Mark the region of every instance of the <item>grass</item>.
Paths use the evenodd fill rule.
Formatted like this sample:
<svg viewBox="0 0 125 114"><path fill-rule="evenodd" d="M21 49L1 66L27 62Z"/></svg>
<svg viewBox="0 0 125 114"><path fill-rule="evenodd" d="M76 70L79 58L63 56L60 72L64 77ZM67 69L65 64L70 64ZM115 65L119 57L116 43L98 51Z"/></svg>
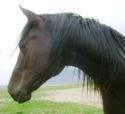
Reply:
<svg viewBox="0 0 125 114"><path fill-rule="evenodd" d="M45 100L41 101L33 100L31 101L23 104L19 104L17 103L12 101L7 103L5 103L5 106L7 107L2 107L4 108L0 109L1 114L3 113L4 114L102 114L102 109L97 108L95 107L89 106L73 103L61 103L49 101L43 101Z"/></svg>
<svg viewBox="0 0 125 114"><path fill-rule="evenodd" d="M37 99L43 96L47 96L47 94L46 92L51 90L56 91L54 90L68 89L80 87L82 86L80 84L79 86L74 84L72 85L54 86L43 87L39 88L36 92L33 93L33 99L25 103L21 104L14 102L8 94L6 90L0 90L0 114L103 114L103 112L101 108L98 108L93 106L89 106L82 104L73 103L67 102L61 103L55 102L44 100L39 100ZM3 99L5 100L2 100Z"/></svg>

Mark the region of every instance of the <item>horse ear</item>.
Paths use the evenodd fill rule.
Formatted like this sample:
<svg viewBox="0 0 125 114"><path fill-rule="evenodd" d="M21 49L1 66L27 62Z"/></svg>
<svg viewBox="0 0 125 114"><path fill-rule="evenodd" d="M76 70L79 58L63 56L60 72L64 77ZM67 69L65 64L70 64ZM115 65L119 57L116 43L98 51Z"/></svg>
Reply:
<svg viewBox="0 0 125 114"><path fill-rule="evenodd" d="M38 15L31 11L22 7L19 5L19 7L24 14L28 19L28 21L32 23L33 22L39 22L41 19Z"/></svg>

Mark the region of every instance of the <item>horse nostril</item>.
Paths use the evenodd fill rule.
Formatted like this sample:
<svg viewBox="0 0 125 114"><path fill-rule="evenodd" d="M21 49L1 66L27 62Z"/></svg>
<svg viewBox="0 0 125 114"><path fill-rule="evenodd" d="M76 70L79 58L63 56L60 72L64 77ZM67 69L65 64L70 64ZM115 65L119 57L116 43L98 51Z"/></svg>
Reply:
<svg viewBox="0 0 125 114"><path fill-rule="evenodd" d="M16 95L18 98L19 96L21 92L22 91L18 91Z"/></svg>

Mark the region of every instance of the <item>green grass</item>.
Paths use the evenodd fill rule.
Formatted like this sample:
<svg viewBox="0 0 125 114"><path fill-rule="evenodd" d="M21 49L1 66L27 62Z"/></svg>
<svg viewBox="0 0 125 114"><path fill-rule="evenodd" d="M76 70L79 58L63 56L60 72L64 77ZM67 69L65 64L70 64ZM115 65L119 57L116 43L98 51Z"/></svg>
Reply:
<svg viewBox="0 0 125 114"><path fill-rule="evenodd" d="M41 101L34 100L27 102L23 104L19 104L15 102L12 101L10 102L5 103L3 108L1 109L0 110L0 114L102 114L102 109L96 108L97 107L88 106L80 104L72 103L61 103L49 101L43 101L45 100Z"/></svg>
<svg viewBox="0 0 125 114"><path fill-rule="evenodd" d="M82 104L73 103L67 102L62 103L49 101L45 100L39 100L37 99L46 96L48 96L49 95L45 92L52 90L52 91L64 89L68 89L80 87L82 86L80 84L79 86L74 84L72 85L54 86L42 87L38 89L38 90L33 93L33 97L32 100L29 101L22 104L20 104L16 102L14 102L8 94L6 90L0 90L0 114L103 114L103 112L101 108L98 108L93 106L89 106ZM2 100L3 99L5 100Z"/></svg>

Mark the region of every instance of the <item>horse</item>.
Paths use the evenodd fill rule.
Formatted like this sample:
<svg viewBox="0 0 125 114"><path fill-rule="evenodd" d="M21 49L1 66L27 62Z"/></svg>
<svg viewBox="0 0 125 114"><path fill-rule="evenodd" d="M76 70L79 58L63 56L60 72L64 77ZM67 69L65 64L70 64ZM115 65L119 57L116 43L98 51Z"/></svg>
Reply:
<svg viewBox="0 0 125 114"><path fill-rule="evenodd" d="M52 77L58 74L67 66L73 66L84 72L84 77L83 84L87 78L87 83L93 82L94 88L95 91L99 91L102 99L104 114L125 114L125 37L117 31L111 27L101 23L97 19L91 18L84 18L78 14L72 13L68 13L62 12L64 13L48 14L37 14L29 10L19 6L24 15L27 17L28 21L21 32L18 44L20 50L17 62L13 71L8 86L8 91L12 98L19 103L25 102L31 99L31 93L41 86L45 82Z"/></svg>

